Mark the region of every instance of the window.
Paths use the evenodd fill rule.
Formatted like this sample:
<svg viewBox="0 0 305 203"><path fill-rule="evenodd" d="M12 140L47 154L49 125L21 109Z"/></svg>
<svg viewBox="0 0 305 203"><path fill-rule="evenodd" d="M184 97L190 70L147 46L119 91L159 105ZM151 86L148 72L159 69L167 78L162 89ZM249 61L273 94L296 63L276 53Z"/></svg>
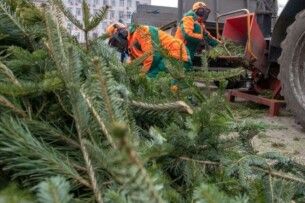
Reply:
<svg viewBox="0 0 305 203"><path fill-rule="evenodd" d="M124 0L120 0L120 7L124 7Z"/></svg>
<svg viewBox="0 0 305 203"><path fill-rule="evenodd" d="M109 19L114 19L115 17L115 11L114 10L110 10L109 15Z"/></svg>
<svg viewBox="0 0 305 203"><path fill-rule="evenodd" d="M131 12L127 12L127 18L130 19L131 19Z"/></svg>
<svg viewBox="0 0 305 203"><path fill-rule="evenodd" d="M103 5L109 5L108 2L108 0L103 0Z"/></svg>
<svg viewBox="0 0 305 203"><path fill-rule="evenodd" d="M132 6L132 0L127 0L127 6L130 7Z"/></svg>
<svg viewBox="0 0 305 203"><path fill-rule="evenodd" d="M80 8L76 8L76 14L77 16L81 16L81 9Z"/></svg>
<svg viewBox="0 0 305 203"><path fill-rule="evenodd" d="M68 1L70 5L73 5L74 1L73 3L74 0L70 0Z"/></svg>
<svg viewBox="0 0 305 203"><path fill-rule="evenodd" d="M77 0L77 3L81 4L82 2L82 0Z"/></svg>
<svg viewBox="0 0 305 203"><path fill-rule="evenodd" d="M73 8L69 7L68 9L71 14L73 14Z"/></svg>
<svg viewBox="0 0 305 203"><path fill-rule="evenodd" d="M116 6L116 0L111 0L111 6L114 7Z"/></svg>
<svg viewBox="0 0 305 203"><path fill-rule="evenodd" d="M98 5L99 1L100 0L94 0L93 3L94 5Z"/></svg>
<svg viewBox="0 0 305 203"><path fill-rule="evenodd" d="M124 12L123 11L119 11L119 18L122 19L124 18Z"/></svg>
<svg viewBox="0 0 305 203"><path fill-rule="evenodd" d="M110 17L111 19L115 18L115 11L111 11L110 13Z"/></svg>

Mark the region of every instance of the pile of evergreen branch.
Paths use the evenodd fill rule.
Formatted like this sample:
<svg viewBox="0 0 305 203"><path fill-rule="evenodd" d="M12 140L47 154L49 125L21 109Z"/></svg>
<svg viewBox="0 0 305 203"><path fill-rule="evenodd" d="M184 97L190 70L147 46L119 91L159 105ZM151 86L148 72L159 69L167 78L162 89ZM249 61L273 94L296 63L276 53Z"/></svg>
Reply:
<svg viewBox="0 0 305 203"><path fill-rule="evenodd" d="M211 59L215 59L222 56L230 56L243 57L245 53L245 47L229 40L223 40L223 43L222 43L218 45L214 48L208 51L207 57Z"/></svg>
<svg viewBox="0 0 305 203"><path fill-rule="evenodd" d="M106 16L108 8L103 8L94 16L90 16L87 0L82 3L84 17L80 22L65 8L60 0L50 0L50 6L39 9L26 0L1 0L0 7L0 157L3 176L9 177L8 182L15 181L21 189L14 185L5 186L5 180L1 183L0 199L6 202L124 202L288 202L304 202L305 168L277 153L258 154L252 147L251 139L266 127L262 124L246 120L242 122L235 120L223 97L226 77L231 77L239 72L212 73L204 72L185 73L180 63L168 58L168 74L161 74L155 79L148 79L137 74L141 58L125 67L116 57L115 50L110 49L102 39L90 40L90 33ZM87 35L85 46L80 45L62 28L60 22L63 15ZM216 78L221 79L221 90L206 95L194 85L194 80L197 76L210 81ZM174 92L172 88L173 84L178 87Z"/></svg>

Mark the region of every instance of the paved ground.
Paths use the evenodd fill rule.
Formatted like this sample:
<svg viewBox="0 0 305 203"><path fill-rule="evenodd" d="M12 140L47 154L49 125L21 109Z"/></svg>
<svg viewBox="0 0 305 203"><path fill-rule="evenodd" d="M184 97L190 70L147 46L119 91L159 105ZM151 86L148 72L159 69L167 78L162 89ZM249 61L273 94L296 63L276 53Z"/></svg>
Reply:
<svg viewBox="0 0 305 203"><path fill-rule="evenodd" d="M270 125L269 129L264 133L257 136L253 139L253 144L256 149L260 152L277 151L281 152L295 159L296 161L305 165L305 133L304 129L300 126L296 124L294 118L291 116L284 116L273 118L264 116L258 120L265 122Z"/></svg>
<svg viewBox="0 0 305 203"><path fill-rule="evenodd" d="M282 110L280 117L270 117L266 116L267 109L257 105L250 103L240 102L232 105L233 110L237 117L244 118L251 118L255 120L260 121L267 124L268 128L266 132L260 134L255 137L252 142L255 149L261 153L266 152L274 151L278 151L287 155L295 159L296 161L305 165L305 130L299 125L295 121L293 116L289 112Z"/></svg>

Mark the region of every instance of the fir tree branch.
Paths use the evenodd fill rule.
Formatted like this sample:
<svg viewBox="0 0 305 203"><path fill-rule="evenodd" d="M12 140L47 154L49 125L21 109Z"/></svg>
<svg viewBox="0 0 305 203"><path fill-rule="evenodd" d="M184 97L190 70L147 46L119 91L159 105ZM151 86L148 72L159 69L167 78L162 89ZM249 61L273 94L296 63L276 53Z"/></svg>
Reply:
<svg viewBox="0 0 305 203"><path fill-rule="evenodd" d="M72 202L72 195L69 194L71 188L69 182L67 182L64 178L57 176L58 177L53 177L46 180L37 185L36 188L38 191L37 195L40 203L67 203Z"/></svg>
<svg viewBox="0 0 305 203"><path fill-rule="evenodd" d="M58 78L54 78L52 79L46 79L41 81L33 82L31 81L21 82L18 84L12 84L0 82L0 93L8 96L19 97L27 96L32 95L40 95L46 92L50 92L62 89L63 85L62 81Z"/></svg>
<svg viewBox="0 0 305 203"><path fill-rule="evenodd" d="M20 109L14 105L4 97L0 95L0 104L10 109L14 112L23 117L27 117L27 114L21 109Z"/></svg>
<svg viewBox="0 0 305 203"><path fill-rule="evenodd" d="M7 37L9 36L2 33L0 33L0 40L2 40L6 38ZM0 54L1 56L1 51Z"/></svg>
<svg viewBox="0 0 305 203"><path fill-rule="evenodd" d="M180 101L170 103L156 104L152 104L141 102L135 101L131 101L131 104L133 107L147 109L147 110L160 111L174 110L192 115L193 113L193 112L192 108L185 103L186 102Z"/></svg>
<svg viewBox="0 0 305 203"><path fill-rule="evenodd" d="M266 174L271 175L273 177L284 179L289 181L298 182L304 184L305 184L305 180L300 178L284 174L275 171L263 169L258 167L252 166L251 166L254 170L265 173ZM207 165L222 166L224 166L221 163L217 162L206 161L191 159L193 158L183 157L178 157L182 160L191 161L202 164Z"/></svg>
<svg viewBox="0 0 305 203"><path fill-rule="evenodd" d="M271 203L275 202L274 201L274 195L273 184L272 177L271 172L272 174L272 169L269 167L268 181L270 190L270 194L271 200L270 198Z"/></svg>
<svg viewBox="0 0 305 203"><path fill-rule="evenodd" d="M59 129L46 122L32 120L24 119L24 122L30 127L31 131L37 134L43 134L44 138L50 137L50 140L56 139L54 140L60 139L58 140L62 141L72 147L78 149L80 149L80 147L79 143L68 137L72 137L65 134Z"/></svg>
<svg viewBox="0 0 305 203"><path fill-rule="evenodd" d="M222 165L218 162L206 161L198 160L187 157L179 157L179 159L187 161L192 161L200 164L207 165L220 166Z"/></svg>
<svg viewBox="0 0 305 203"><path fill-rule="evenodd" d="M98 78L100 84L101 94L103 98L105 104L105 108L107 113L109 117L111 122L115 121L114 120L114 115L111 103L111 100L108 93L108 86L106 78L103 76L106 75L101 72L102 68L99 60L96 56L92 61L94 66L94 68Z"/></svg>
<svg viewBox="0 0 305 203"><path fill-rule="evenodd" d="M98 185L98 184L95 172L90 158L87 150L85 144L84 140L82 139L80 134L79 133L80 144L81 150L83 154L84 159L86 164L87 172L89 176L91 183L92 189L94 193L97 203L103 203L102 194Z"/></svg>
<svg viewBox="0 0 305 203"><path fill-rule="evenodd" d="M90 10L87 0L82 0L82 8L83 20L84 28L83 30L87 32L91 30L88 29L90 25Z"/></svg>
<svg viewBox="0 0 305 203"><path fill-rule="evenodd" d="M49 40L50 44L49 45L52 55L54 58L58 69L61 75L64 80L67 90L69 94L72 107L73 116L75 123L76 130L78 137L83 158L85 162L88 176L89 176L91 188L94 194L95 198L98 203L103 203L102 195L93 166L84 142L84 133L87 132L87 126L89 118L87 114L87 109L81 94L80 92L81 82L81 78L80 76L82 68L80 65L80 57L78 52L71 46L67 47L65 42L65 38L62 36L59 24L53 21L51 15L49 14L46 19L47 19L47 24ZM54 25L57 28L54 31Z"/></svg>
<svg viewBox="0 0 305 203"><path fill-rule="evenodd" d="M102 7L92 18L88 26L87 28L86 26L86 30L89 31L93 30L95 28L99 25L101 21L105 19L108 13L109 7L107 4L106 6Z"/></svg>
<svg viewBox="0 0 305 203"><path fill-rule="evenodd" d="M35 115L36 118L40 116L43 111L48 104L47 100L46 102L46 97L43 97L43 101L39 109L38 109L36 114Z"/></svg>
<svg viewBox="0 0 305 203"><path fill-rule="evenodd" d="M82 0L82 11L83 15L84 33L86 48L86 50L89 50L89 40L88 36L90 29L89 31L90 21L90 10L89 6L87 2L87 0Z"/></svg>
<svg viewBox="0 0 305 203"><path fill-rule="evenodd" d="M84 28L81 22L76 18L74 16L68 9L67 10L62 1L63 0L50 0L65 16L66 17L67 17L69 21L73 23L76 27L82 30L84 30Z"/></svg>
<svg viewBox="0 0 305 203"><path fill-rule="evenodd" d="M218 72L214 71L203 70L205 71L200 71L193 73L187 73L187 77L198 82L207 82L216 81L220 81L228 79L233 78L240 76L245 73L245 72L244 68L233 68L235 69Z"/></svg>
<svg viewBox="0 0 305 203"><path fill-rule="evenodd" d="M18 17L17 17L15 13L12 12L10 7L7 5L5 1L1 1L3 2L0 2L0 30L4 30L8 32L4 34L17 35L17 37L21 36L21 38L25 39L30 47L31 48L33 48L32 41L32 40L26 29L22 24ZM6 27L1 27L4 26Z"/></svg>
<svg viewBox="0 0 305 203"><path fill-rule="evenodd" d="M201 185L195 189L192 202L197 203L246 203L248 202L248 198L246 197L238 196L233 198L224 193L217 188L216 185L209 185L202 183L201 184Z"/></svg>
<svg viewBox="0 0 305 203"><path fill-rule="evenodd" d="M6 76L7 76L7 77L13 84L21 86L20 85L20 84L16 77L14 75L12 71L5 65L0 61L0 69L2 73Z"/></svg>
<svg viewBox="0 0 305 203"><path fill-rule="evenodd" d="M89 97L87 97L85 93L81 90L81 94L83 98L86 102L93 115L97 121L99 125L101 130L106 137L108 141L111 145L113 148L117 148L107 128L103 120L99 115L95 108L93 107L92 102L91 102Z"/></svg>
<svg viewBox="0 0 305 203"><path fill-rule="evenodd" d="M144 63L143 62L152 54L148 52L146 52L146 53L142 55L143 56L137 58L133 60L129 63L125 65L125 69L127 70L131 69L129 70L137 70L140 65Z"/></svg>
<svg viewBox="0 0 305 203"><path fill-rule="evenodd" d="M273 177L284 179L288 181L298 182L304 184L305 184L305 180L300 178L289 175L283 174L279 172L268 170L257 167L253 167L254 170L267 174L271 175Z"/></svg>
<svg viewBox="0 0 305 203"><path fill-rule="evenodd" d="M140 176L143 180L143 184L146 184L148 192L151 198L151 202L160 203L164 202L157 192L154 187L153 182L147 172L137 153L129 143L128 138L128 134L129 130L127 126L125 124L119 123L114 123L113 126L113 135L118 138L119 138L119 143L118 147L122 152L126 153L128 157L130 162L138 167L139 169L138 175L135 176L134 178L138 178L137 176Z"/></svg>
<svg viewBox="0 0 305 203"><path fill-rule="evenodd" d="M73 118L73 116L66 108L62 100L59 95L55 92L53 92L58 100L58 101L64 112L68 115Z"/></svg>
<svg viewBox="0 0 305 203"><path fill-rule="evenodd" d="M0 154L3 158L2 160L5 165L4 170L9 170L13 172L13 178L20 177L26 177L25 182L38 181L48 176L56 174L60 174L73 180L77 186L80 184L90 188L91 186L86 179L81 176L73 166L78 164L72 161L68 155L63 153L59 150L44 142L32 134L28 128L28 126L19 120L3 117L0 122L0 130L1 134L0 138L1 142Z"/></svg>

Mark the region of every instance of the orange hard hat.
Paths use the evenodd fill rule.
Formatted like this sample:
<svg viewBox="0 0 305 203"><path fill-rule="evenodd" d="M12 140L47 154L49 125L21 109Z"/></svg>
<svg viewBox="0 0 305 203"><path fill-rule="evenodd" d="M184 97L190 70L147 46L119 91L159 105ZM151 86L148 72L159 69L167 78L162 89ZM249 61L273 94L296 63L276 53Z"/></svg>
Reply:
<svg viewBox="0 0 305 203"><path fill-rule="evenodd" d="M207 6L205 3L201 2L197 2L195 3L194 3L192 8L193 10L194 11L195 11L201 8L206 8Z"/></svg>
<svg viewBox="0 0 305 203"><path fill-rule="evenodd" d="M124 24L117 22L118 23L114 23L110 25L106 28L106 32L109 36L110 37L114 35L118 30L119 29L123 28L127 28Z"/></svg>

